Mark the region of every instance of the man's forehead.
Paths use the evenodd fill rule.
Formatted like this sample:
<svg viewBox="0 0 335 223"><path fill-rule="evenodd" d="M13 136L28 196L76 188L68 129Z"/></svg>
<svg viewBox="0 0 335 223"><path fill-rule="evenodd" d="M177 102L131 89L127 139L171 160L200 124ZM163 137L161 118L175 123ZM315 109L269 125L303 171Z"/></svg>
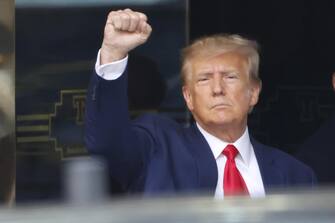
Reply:
<svg viewBox="0 0 335 223"><path fill-rule="evenodd" d="M218 66L222 65L222 68L229 69L233 69L237 67L235 66L243 66L248 64L248 60L246 56L242 54L235 52L225 52L227 53L222 53L205 57L201 57L195 58L190 62L193 64L193 68L198 69L209 69L211 68L213 64L217 64Z"/></svg>
<svg viewBox="0 0 335 223"><path fill-rule="evenodd" d="M201 53L194 55L191 59L192 61L197 62L203 62L215 60L226 59L231 59L233 58L241 60L247 60L248 57L244 54L242 52L236 51L215 51L213 52Z"/></svg>

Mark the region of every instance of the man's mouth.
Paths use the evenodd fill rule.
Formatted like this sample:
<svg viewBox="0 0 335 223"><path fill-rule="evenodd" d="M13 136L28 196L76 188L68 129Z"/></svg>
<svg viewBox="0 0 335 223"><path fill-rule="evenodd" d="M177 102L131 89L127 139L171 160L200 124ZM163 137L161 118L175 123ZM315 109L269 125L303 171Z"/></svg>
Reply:
<svg viewBox="0 0 335 223"><path fill-rule="evenodd" d="M212 109L223 108L227 108L231 106L230 104L226 103L219 103L214 105L213 104Z"/></svg>

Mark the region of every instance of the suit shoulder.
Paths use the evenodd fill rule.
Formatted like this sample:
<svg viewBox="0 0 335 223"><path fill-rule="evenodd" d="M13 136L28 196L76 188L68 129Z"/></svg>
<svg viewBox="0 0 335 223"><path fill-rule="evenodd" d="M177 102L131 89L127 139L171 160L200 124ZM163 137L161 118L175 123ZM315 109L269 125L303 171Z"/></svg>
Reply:
<svg viewBox="0 0 335 223"><path fill-rule="evenodd" d="M278 165L285 165L291 167L293 167L308 171L312 171L312 169L308 166L302 162L291 155L277 148L269 146L264 145L273 155L274 160L275 160Z"/></svg>
<svg viewBox="0 0 335 223"><path fill-rule="evenodd" d="M138 127L153 129L157 130L160 129L169 131L173 130L175 131L183 129L182 125L178 123L172 119L167 117L163 115L150 113L146 113L134 119L133 124Z"/></svg>
<svg viewBox="0 0 335 223"><path fill-rule="evenodd" d="M314 171L308 166L302 162L293 157L292 155L288 154L277 148L261 144L257 142L256 146L261 153L266 154L263 156L277 168L286 178L289 182L298 184L309 183L315 184L317 180Z"/></svg>

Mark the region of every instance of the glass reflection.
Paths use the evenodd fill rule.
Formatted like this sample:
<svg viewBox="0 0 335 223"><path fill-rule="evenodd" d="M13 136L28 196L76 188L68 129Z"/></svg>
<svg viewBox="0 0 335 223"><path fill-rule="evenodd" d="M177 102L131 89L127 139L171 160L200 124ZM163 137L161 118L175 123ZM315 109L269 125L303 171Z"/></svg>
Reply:
<svg viewBox="0 0 335 223"><path fill-rule="evenodd" d="M130 58L129 65L129 86L130 106L133 116L137 115L145 110L156 112L163 112L177 120L184 121L186 113L180 91L179 80L179 49L185 45L186 39L186 1L166 0L127 1L83 0L57 1L49 0L16 0L16 73L17 155L17 201L46 200L62 199L62 165L63 161L74 157L86 155L83 139L85 101L87 85L93 70L97 53L100 46L106 17L109 11L118 8L135 8L146 13L150 19L156 31L152 36L149 44L136 50ZM146 75L140 79L135 75L131 75L132 71Z"/></svg>

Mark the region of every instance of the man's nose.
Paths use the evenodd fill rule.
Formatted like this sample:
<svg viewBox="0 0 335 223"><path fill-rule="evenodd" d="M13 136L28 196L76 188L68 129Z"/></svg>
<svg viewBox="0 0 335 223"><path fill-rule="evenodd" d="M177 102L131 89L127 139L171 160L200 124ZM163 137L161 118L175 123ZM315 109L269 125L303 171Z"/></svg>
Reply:
<svg viewBox="0 0 335 223"><path fill-rule="evenodd" d="M212 86L213 94L215 95L219 95L224 94L225 90L224 88L224 84L222 79L222 75L218 74L214 74Z"/></svg>

